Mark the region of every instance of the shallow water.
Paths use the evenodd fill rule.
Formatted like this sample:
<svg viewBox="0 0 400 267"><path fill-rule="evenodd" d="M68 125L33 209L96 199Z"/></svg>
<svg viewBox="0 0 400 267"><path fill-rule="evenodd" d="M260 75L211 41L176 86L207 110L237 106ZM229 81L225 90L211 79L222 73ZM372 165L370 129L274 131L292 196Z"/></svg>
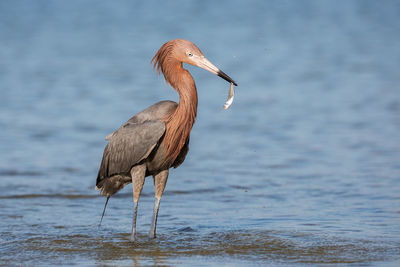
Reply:
<svg viewBox="0 0 400 267"><path fill-rule="evenodd" d="M398 266L400 262L400 75L400 24L398 18L400 6L396 1L307 1L218 1L175 1L167 4L99 1L0 1L0 8L0 265L86 265L119 266L142 265L300 265L318 264ZM234 103L228 111L222 110L230 84L204 71L188 66L196 81L199 93L198 118L192 131L190 151L184 164L171 172L161 204L156 240L148 239L153 203L152 179L147 180L140 200L136 244L129 243L132 212L131 186L127 186L110 200L102 226L98 227L105 199L94 190L95 180L105 143L104 137L137 112L157 101L165 99L177 100L176 94L153 72L149 61L163 42L175 38L186 38L196 43L208 58L238 82Z"/></svg>

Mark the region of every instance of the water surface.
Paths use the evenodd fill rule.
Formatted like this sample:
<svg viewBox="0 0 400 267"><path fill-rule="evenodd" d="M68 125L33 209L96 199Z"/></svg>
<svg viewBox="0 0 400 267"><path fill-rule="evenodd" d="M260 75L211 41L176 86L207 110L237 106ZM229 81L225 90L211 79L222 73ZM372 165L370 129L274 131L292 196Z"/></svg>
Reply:
<svg viewBox="0 0 400 267"><path fill-rule="evenodd" d="M400 75L400 24L398 18L400 6L396 1L290 1L176 1L169 3L122 1L0 1L0 8L0 265L87 265L91 266L172 265L301 265L318 264L398 266L400 259ZM128 186L111 199L101 227L97 227L105 199L94 190L95 180L105 144L104 138L134 114L153 103L166 99L177 100L177 95L153 71L149 61L165 40L184 38L194 41L209 59L238 82L235 101L228 111L223 110L229 86L225 81L204 71L188 66L196 81L199 95L198 117L192 132L189 156L180 168L172 170L160 208L157 240L148 239L153 203L152 179L147 180L140 200L138 222L138 242L134 245L129 242L132 212L131 186Z"/></svg>

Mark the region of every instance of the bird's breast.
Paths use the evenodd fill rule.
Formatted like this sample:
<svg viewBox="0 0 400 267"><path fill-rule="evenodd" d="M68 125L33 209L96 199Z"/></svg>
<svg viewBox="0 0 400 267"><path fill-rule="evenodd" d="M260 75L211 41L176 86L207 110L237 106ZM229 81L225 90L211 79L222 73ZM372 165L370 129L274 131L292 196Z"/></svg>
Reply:
<svg viewBox="0 0 400 267"><path fill-rule="evenodd" d="M156 174L163 170L168 169L172 167L177 167L183 163L185 159L188 152L189 146L189 137L183 146L180 150L178 156L175 158L167 157L165 146L163 144L164 140L155 148L148 158L146 162L147 170L147 174L150 175Z"/></svg>

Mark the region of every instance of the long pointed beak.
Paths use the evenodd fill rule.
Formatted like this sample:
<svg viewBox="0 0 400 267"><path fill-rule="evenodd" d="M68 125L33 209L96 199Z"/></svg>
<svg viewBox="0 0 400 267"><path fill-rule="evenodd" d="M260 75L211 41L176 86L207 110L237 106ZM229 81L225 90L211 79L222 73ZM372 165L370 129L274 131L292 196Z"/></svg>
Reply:
<svg viewBox="0 0 400 267"><path fill-rule="evenodd" d="M227 81L234 84L236 87L237 85L237 83L231 78L221 70L218 68L207 59L208 58L202 57L197 57L192 59L197 66L217 75Z"/></svg>

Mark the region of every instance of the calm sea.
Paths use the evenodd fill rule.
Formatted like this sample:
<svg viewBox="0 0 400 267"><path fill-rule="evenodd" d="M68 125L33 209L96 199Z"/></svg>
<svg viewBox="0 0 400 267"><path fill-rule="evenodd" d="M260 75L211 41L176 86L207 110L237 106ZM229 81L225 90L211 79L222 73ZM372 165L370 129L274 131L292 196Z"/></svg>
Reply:
<svg viewBox="0 0 400 267"><path fill-rule="evenodd" d="M400 1L239 1L4 1L0 2L0 265L159 266L315 265L400 266ZM160 100L178 100L177 94L151 69L150 60L163 43L174 38L188 39L198 45L208 59L238 82L235 101L228 111L222 109L230 85L218 77L198 68L187 66L196 81L199 97L198 118L192 131L190 151L184 165L171 171L160 209L157 240L148 240L154 194L151 178L147 180L139 205L138 224L138 244L129 243L133 208L130 185L111 198L102 226L97 227L105 200L94 190L95 180L105 144L104 137L117 128L134 114Z"/></svg>

